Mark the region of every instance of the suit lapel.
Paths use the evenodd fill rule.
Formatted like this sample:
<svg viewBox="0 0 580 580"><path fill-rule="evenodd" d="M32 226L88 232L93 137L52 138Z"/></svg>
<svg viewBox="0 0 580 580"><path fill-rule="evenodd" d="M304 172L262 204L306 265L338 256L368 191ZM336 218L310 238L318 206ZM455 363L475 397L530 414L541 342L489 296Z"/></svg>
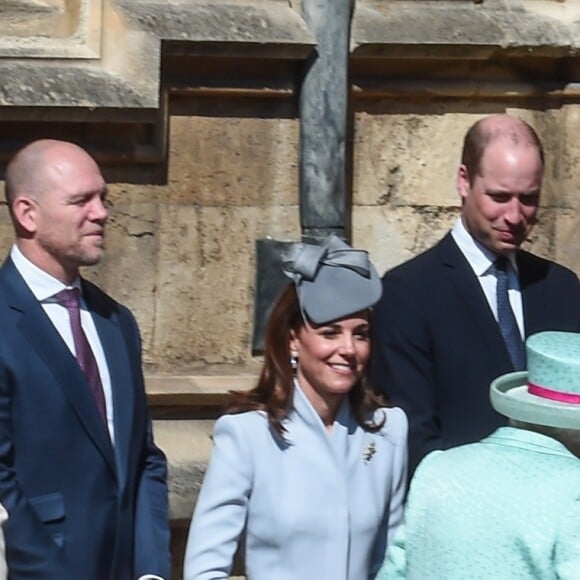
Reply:
<svg viewBox="0 0 580 580"><path fill-rule="evenodd" d="M110 376L113 403L115 440L115 451L119 488L124 486L127 472L127 468L134 403L132 386L134 382L133 375L134 370L131 364L131 359L120 323L118 311L115 303L109 299L95 287L83 281L83 296L90 311L103 348Z"/></svg>
<svg viewBox="0 0 580 580"><path fill-rule="evenodd" d="M453 300L458 300L463 302L481 326L493 327L495 320L479 282L468 262L457 246L449 233L438 246L438 250L441 262L455 290L456 295Z"/></svg>
<svg viewBox="0 0 580 580"><path fill-rule="evenodd" d="M7 301L12 309L20 313L17 323L18 328L29 344L46 366L66 396L78 419L114 474L115 470L113 451L109 438L93 399L85 376L74 357L48 317L10 260L2 267L2 277L5 283Z"/></svg>
<svg viewBox="0 0 580 580"><path fill-rule="evenodd" d="M474 331L479 334L483 347L487 347L488 351L492 356L502 358L507 365L511 366L511 361L497 322L489 305L480 283L467 260L455 242L450 233L438 244L438 251L442 265L454 291L449 300L456 302L463 302L467 310L466 315L470 317Z"/></svg>

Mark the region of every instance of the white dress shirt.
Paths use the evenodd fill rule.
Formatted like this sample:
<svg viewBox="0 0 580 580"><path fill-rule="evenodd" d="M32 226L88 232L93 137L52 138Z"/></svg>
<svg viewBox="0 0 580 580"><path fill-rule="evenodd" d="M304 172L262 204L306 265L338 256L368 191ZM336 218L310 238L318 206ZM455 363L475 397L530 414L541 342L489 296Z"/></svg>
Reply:
<svg viewBox="0 0 580 580"><path fill-rule="evenodd" d="M496 320L498 319L496 292L497 280L494 271L494 263L497 258L496 255L472 237L463 224L462 219L458 218L451 231L451 235L473 270L480 284ZM525 331L522 300L518 277L515 253L508 255L509 266L507 271L508 279L508 293L511 306L523 341L525 337Z"/></svg>

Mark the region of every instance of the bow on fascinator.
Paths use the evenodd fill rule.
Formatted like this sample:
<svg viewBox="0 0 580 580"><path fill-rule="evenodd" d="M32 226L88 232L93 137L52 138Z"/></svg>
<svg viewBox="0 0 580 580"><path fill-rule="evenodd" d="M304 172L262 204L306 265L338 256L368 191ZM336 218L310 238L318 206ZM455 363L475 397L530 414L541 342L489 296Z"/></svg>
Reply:
<svg viewBox="0 0 580 580"><path fill-rule="evenodd" d="M320 245L315 245L302 243L294 244L285 255L283 262L283 270L286 276L292 279L298 287L303 280L313 281L321 265L333 267L349 268L361 276L369 278L371 265L367 251L352 249L336 235L332 235Z"/></svg>
<svg viewBox="0 0 580 580"><path fill-rule="evenodd" d="M378 301L382 292L380 281L366 251L352 248L335 235L331 235L320 245L298 243L291 246L283 258L283 270L285 275L292 279L295 285L302 313L305 320L309 319L319 325L366 309Z"/></svg>

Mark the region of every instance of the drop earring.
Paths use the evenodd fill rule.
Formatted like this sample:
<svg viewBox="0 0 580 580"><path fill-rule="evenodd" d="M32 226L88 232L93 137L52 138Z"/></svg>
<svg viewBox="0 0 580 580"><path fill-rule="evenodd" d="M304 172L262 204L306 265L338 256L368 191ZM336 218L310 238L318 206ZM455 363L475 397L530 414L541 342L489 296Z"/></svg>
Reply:
<svg viewBox="0 0 580 580"><path fill-rule="evenodd" d="M290 357L290 364L292 369L294 373L296 373L298 366L298 356L296 352L292 350Z"/></svg>

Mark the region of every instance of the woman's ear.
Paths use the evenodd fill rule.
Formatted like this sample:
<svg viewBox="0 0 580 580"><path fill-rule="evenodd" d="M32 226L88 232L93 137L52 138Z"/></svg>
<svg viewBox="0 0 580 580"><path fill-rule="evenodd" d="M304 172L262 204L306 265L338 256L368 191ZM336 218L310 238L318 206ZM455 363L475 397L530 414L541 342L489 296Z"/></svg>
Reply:
<svg viewBox="0 0 580 580"><path fill-rule="evenodd" d="M30 197L24 196L17 196L12 205L12 212L15 220L19 227L30 234L35 232L37 228L37 215L38 203Z"/></svg>
<svg viewBox="0 0 580 580"><path fill-rule="evenodd" d="M297 334L297 332L293 329L291 329L290 332L289 349L291 353L296 353L298 349L298 345L299 341Z"/></svg>

